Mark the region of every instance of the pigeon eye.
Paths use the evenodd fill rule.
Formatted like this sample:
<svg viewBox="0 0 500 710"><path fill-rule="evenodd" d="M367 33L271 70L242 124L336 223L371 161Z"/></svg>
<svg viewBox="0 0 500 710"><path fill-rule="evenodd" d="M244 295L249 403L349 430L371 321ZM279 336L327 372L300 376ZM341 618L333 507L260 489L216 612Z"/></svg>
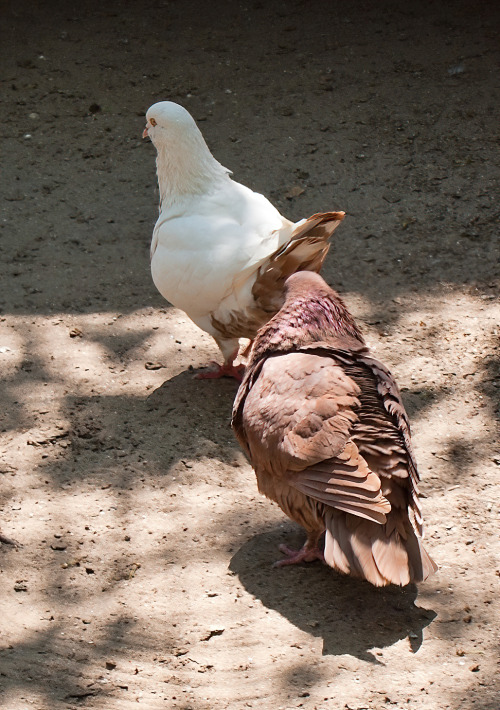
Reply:
<svg viewBox="0 0 500 710"><path fill-rule="evenodd" d="M153 127L157 125L157 123L155 119L153 118L152 117L149 121L150 123Z"/></svg>

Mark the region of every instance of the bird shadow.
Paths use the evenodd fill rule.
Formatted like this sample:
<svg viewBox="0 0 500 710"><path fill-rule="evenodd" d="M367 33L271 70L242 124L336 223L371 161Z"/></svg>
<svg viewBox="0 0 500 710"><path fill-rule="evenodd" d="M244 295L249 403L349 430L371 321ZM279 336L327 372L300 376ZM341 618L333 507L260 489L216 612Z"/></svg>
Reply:
<svg viewBox="0 0 500 710"><path fill-rule="evenodd" d="M415 584L400 588L394 585L383 588L375 588L367 582L338 574L332 569L318 562L281 568L271 568L278 555L278 544L284 541L298 547L303 543L303 534L294 524L287 522L267 532L253 536L235 553L230 562L230 570L236 574L247 591L260 600L268 608L276 611L301 630L323 639L323 655L348 655L382 666L383 662L372 650L390 646L402 639L408 638L411 651L416 653L423 642L423 630L436 616L435 611L416 606L417 588Z"/></svg>

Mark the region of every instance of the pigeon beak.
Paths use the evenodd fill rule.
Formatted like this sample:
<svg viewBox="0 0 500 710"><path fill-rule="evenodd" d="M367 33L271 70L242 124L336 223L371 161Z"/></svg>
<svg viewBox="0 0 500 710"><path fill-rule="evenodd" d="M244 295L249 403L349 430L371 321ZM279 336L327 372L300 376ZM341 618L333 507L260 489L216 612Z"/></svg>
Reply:
<svg viewBox="0 0 500 710"><path fill-rule="evenodd" d="M150 125L149 122L148 122L142 134L142 138L144 139L148 137L149 137L148 129Z"/></svg>

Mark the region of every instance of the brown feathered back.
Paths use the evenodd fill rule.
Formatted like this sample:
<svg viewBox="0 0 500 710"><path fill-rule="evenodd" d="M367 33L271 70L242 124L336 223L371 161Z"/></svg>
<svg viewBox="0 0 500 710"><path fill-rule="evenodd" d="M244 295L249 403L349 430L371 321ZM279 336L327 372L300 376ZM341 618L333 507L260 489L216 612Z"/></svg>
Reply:
<svg viewBox="0 0 500 710"><path fill-rule="evenodd" d="M358 326L340 298L318 274L300 271L286 281L284 307L259 331L252 348L245 376L237 395L233 411L233 425L237 438L254 466L260 491L277 502L287 515L306 527L309 549L325 531L324 558L329 565L342 572L365 578L377 586L393 583L403 584L424 579L437 568L421 545L422 522L418 496L418 474L411 446L409 424L397 385L386 367L370 356Z"/></svg>

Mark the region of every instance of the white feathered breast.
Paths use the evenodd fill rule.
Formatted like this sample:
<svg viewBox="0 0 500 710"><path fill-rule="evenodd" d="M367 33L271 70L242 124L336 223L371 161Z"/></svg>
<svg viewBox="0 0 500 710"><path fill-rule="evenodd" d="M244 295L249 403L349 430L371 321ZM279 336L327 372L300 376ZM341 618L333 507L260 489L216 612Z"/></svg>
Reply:
<svg viewBox="0 0 500 710"><path fill-rule="evenodd" d="M229 178L208 194L191 196L183 205L175 205L161 211L153 233L151 267L153 280L160 293L173 305L183 310L195 320L216 310L226 298L248 278L268 256L289 238L293 225L281 215L264 197Z"/></svg>

